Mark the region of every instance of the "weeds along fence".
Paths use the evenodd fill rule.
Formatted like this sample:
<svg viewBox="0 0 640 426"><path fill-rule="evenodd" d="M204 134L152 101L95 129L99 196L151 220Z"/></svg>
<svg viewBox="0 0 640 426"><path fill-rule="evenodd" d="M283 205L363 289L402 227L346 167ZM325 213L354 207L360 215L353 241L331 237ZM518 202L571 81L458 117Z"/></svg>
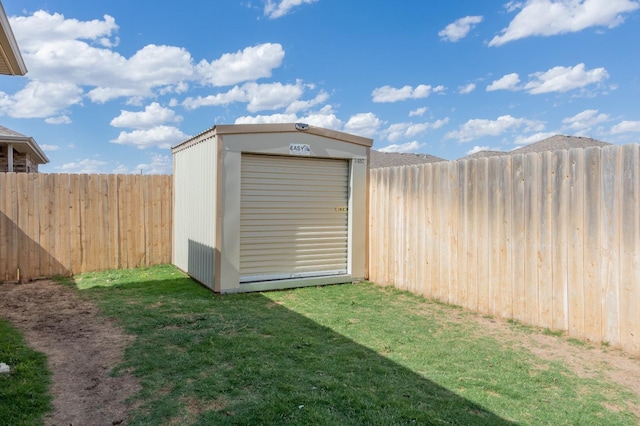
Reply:
<svg viewBox="0 0 640 426"><path fill-rule="evenodd" d="M171 175L103 175L0 173L0 281L14 281L111 269L132 268L170 262L171 246L172 181Z"/></svg>
<svg viewBox="0 0 640 426"><path fill-rule="evenodd" d="M487 158L372 170L370 177L370 213L369 278L376 283L393 286L486 314L515 319L535 326L567 331L570 336L612 344L640 354L640 310L637 306L640 296L640 159L639 144Z"/></svg>

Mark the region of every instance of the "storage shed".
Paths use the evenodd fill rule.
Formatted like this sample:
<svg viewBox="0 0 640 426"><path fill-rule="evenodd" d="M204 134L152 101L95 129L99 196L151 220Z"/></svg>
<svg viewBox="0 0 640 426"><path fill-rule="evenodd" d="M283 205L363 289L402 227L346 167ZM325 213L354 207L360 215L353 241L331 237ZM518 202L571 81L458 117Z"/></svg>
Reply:
<svg viewBox="0 0 640 426"><path fill-rule="evenodd" d="M366 277L366 259L368 154L373 141L366 138L300 123L274 124L218 125L172 148L174 186L173 263L192 277L214 291L224 293L258 291L359 281Z"/></svg>

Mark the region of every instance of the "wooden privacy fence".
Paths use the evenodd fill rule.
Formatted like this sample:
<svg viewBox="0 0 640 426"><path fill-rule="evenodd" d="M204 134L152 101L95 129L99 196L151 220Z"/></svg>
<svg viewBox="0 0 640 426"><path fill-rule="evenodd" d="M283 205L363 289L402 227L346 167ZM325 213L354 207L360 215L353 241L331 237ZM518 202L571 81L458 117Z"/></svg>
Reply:
<svg viewBox="0 0 640 426"><path fill-rule="evenodd" d="M0 173L0 281L14 281L111 269L132 268L170 262L171 249L172 177L168 175L97 175Z"/></svg>
<svg viewBox="0 0 640 426"><path fill-rule="evenodd" d="M370 215L369 278L376 283L394 286L482 313L515 319L532 325L567 331L569 335L613 344L635 353L640 353L640 226L640 145L626 145L499 157L370 170Z"/></svg>

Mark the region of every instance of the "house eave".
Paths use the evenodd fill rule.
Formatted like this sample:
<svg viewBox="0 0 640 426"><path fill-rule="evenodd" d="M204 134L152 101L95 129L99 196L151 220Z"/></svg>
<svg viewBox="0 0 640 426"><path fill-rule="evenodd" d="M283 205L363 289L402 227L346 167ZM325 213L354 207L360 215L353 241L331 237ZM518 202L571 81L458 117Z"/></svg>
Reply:
<svg viewBox="0 0 640 426"><path fill-rule="evenodd" d="M0 4L0 74L19 76L24 76L28 71L19 49L18 45L10 25L9 21L1 2Z"/></svg>
<svg viewBox="0 0 640 426"><path fill-rule="evenodd" d="M0 139L0 144L11 144L15 150L21 153L25 153L33 155L37 161L38 164L46 164L50 161L46 155L38 145L33 138L29 137L7 136L2 136Z"/></svg>

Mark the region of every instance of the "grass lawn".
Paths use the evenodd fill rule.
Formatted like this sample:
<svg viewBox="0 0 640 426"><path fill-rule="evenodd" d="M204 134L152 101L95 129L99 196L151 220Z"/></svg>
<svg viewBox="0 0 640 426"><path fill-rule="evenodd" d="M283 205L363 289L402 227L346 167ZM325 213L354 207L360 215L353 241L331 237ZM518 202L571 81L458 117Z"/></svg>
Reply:
<svg viewBox="0 0 640 426"><path fill-rule="evenodd" d="M10 366L10 374L0 374L0 425L32 425L41 424L45 414L51 409L51 398L48 392L50 381L50 377L46 364L46 357L42 354L33 350L27 346L20 333L7 321L0 319L0 361Z"/></svg>
<svg viewBox="0 0 640 426"><path fill-rule="evenodd" d="M483 331L472 315L454 307L434 303L408 293L364 283L236 295L215 295L168 265L146 269L86 274L75 278L75 284L84 296L96 301L107 316L115 318L135 339L126 352L126 360L115 372L130 371L141 380L142 390L134 399L136 409L129 424L203 424L293 424L308 425L485 424L616 425L639 424L630 407L638 404L637 397L621 387L605 380L579 377L559 361L545 361L516 345L500 341Z"/></svg>

